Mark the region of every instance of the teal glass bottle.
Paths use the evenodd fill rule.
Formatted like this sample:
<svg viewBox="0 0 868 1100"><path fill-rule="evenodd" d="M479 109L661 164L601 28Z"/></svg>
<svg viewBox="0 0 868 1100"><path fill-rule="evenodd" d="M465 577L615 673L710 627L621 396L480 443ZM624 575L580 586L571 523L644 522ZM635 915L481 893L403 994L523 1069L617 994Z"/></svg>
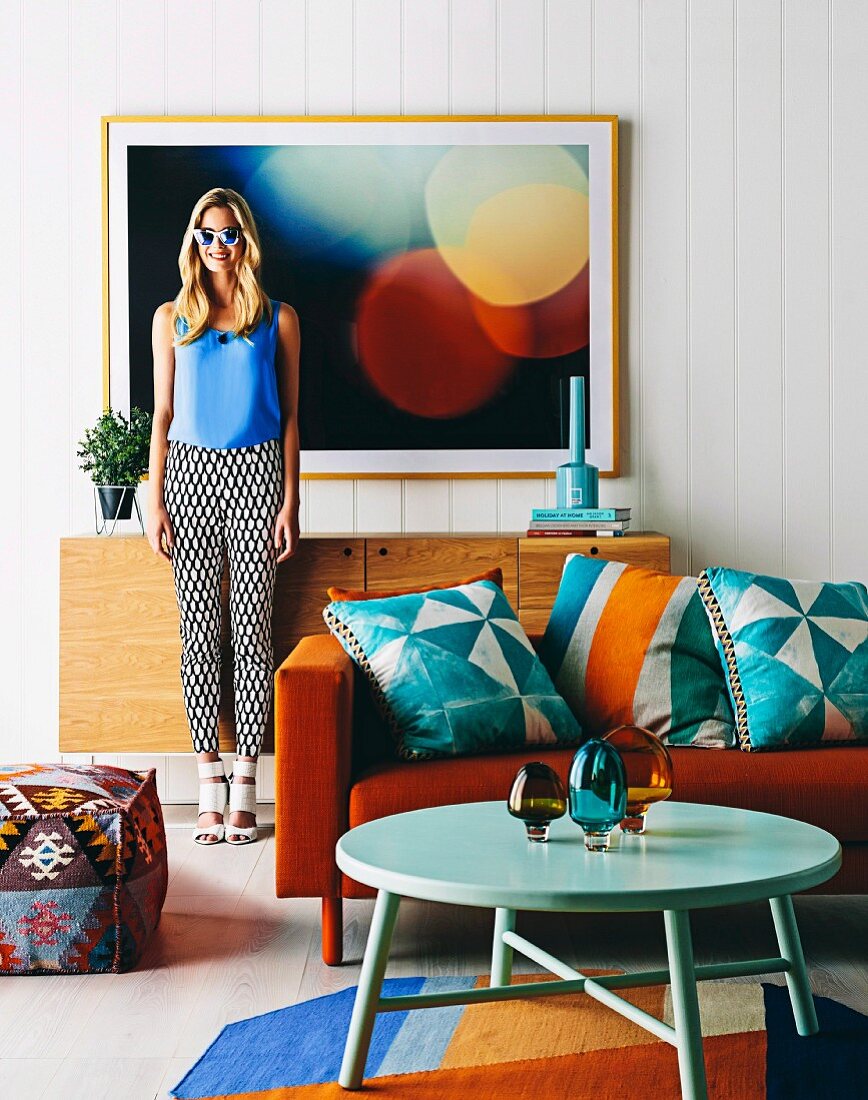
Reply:
<svg viewBox="0 0 868 1100"><path fill-rule="evenodd" d="M625 816L627 796L627 784L625 767L617 750L608 742L598 739L590 739L583 744L574 755L570 770L568 784L569 810L571 818L584 829L586 849L603 853L608 849L610 833Z"/></svg>
<svg viewBox="0 0 868 1100"><path fill-rule="evenodd" d="M556 474L556 504L558 509L595 508L599 507L599 469L585 461L586 442L585 433L585 379L575 376L570 378L570 436L569 441L570 461L557 467Z"/></svg>

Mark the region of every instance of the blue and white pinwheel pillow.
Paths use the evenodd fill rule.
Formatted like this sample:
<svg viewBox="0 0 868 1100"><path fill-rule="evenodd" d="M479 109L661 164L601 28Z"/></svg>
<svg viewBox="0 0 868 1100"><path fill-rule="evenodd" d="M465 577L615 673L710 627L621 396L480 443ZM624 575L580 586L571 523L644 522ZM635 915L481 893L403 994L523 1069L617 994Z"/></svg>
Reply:
<svg viewBox="0 0 868 1100"><path fill-rule="evenodd" d="M698 582L726 671L741 748L748 751L868 742L868 591L863 584L789 580L716 567L704 570Z"/></svg>
<svg viewBox="0 0 868 1100"><path fill-rule="evenodd" d="M411 759L522 749L525 745L576 744L582 740L582 730L563 698L559 695L501 589L489 580L450 588L362 601L335 601L326 606L323 613L327 625L370 681L375 697L396 738L399 756Z"/></svg>

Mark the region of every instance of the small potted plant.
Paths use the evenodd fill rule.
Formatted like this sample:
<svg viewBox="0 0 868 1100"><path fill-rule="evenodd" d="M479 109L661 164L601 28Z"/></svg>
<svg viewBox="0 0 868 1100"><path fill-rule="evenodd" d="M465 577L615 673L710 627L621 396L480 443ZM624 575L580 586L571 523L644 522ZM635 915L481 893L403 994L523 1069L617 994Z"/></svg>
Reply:
<svg viewBox="0 0 868 1100"><path fill-rule="evenodd" d="M100 416L92 429L85 429L77 454L81 460L80 468L91 475L99 501L104 521L130 520L137 486L143 475L148 470L152 415L136 406L131 409L129 421L109 407Z"/></svg>

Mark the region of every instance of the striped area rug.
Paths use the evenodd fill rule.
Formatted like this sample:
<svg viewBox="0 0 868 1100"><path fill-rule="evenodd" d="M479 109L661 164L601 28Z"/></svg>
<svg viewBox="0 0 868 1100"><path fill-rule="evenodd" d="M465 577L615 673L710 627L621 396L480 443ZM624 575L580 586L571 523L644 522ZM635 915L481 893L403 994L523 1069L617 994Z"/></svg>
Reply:
<svg viewBox="0 0 868 1100"><path fill-rule="evenodd" d="M626 1095L664 1100L681 1097L675 1049L582 994L548 998L382 1014L377 1017L366 1072L366 1091L379 1098L431 1100L447 1097L507 1097L511 1100L618 1100ZM868 1056L868 1018L827 998L815 998L821 1033L805 1040L796 1035L787 988L754 982L702 982L699 991L710 1100L832 1100L866 1095L864 1067ZM336 1083L355 993L354 988L228 1025L171 1093L180 1099L319 1100L348 1096ZM417 978L386 979L385 996L487 986L488 977ZM669 986L624 991L625 998L672 1024L672 1010ZM551 975L522 975L513 981L542 981Z"/></svg>

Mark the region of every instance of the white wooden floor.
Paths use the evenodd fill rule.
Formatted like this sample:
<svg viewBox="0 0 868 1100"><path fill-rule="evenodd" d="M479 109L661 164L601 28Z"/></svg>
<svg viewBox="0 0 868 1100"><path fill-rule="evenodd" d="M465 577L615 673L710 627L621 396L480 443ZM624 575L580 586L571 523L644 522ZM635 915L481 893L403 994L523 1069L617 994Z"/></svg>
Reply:
<svg viewBox="0 0 868 1100"><path fill-rule="evenodd" d="M274 897L274 837L268 828L265 839L243 849L221 844L210 850L191 843L188 828L169 824L170 886L161 924L137 970L126 975L0 977L0 1094L4 1100L149 1100L162 1097L200 1055L225 1023L356 984L373 902L345 902L346 965L326 968L319 957L319 904L315 899L279 900ZM868 1014L868 897L813 897L797 899L797 912L815 993L828 993ZM492 913L409 901L402 903L388 975L487 973ZM575 917L523 914L518 928L555 953L585 966L652 967L664 962L662 918L659 914ZM694 914L693 929L698 962L775 954L771 922L765 904ZM193 818L193 808L172 807L170 819ZM259 821L268 821L274 807L262 806ZM516 969L540 969L517 959Z"/></svg>

